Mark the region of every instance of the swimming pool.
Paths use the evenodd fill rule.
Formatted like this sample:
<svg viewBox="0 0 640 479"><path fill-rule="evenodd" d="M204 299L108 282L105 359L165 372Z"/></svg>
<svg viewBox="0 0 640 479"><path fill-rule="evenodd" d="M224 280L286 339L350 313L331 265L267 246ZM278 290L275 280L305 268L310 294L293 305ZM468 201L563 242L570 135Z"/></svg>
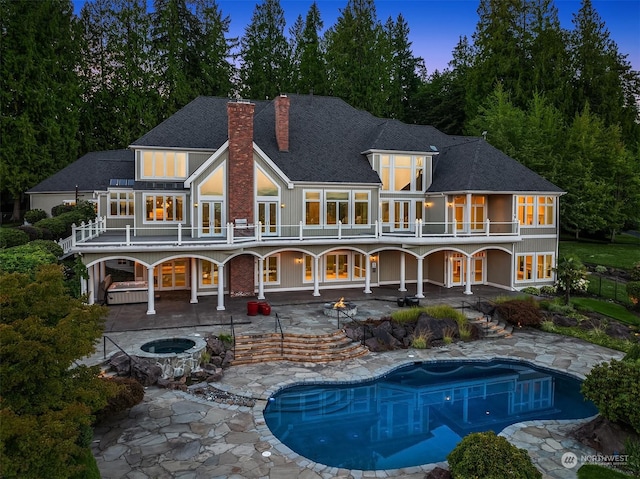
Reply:
<svg viewBox="0 0 640 479"><path fill-rule="evenodd" d="M394 469L444 461L449 453L463 437L472 432L493 430L498 433L507 426L521 421L555 419L582 419L598 414L596 407L583 399L580 390L581 381L565 374L537 367L524 362L508 360L413 362L376 379L354 384L320 383L299 385L283 388L270 398L264 412L265 421L273 434L293 451L313 461L333 467L367 470Z"/></svg>

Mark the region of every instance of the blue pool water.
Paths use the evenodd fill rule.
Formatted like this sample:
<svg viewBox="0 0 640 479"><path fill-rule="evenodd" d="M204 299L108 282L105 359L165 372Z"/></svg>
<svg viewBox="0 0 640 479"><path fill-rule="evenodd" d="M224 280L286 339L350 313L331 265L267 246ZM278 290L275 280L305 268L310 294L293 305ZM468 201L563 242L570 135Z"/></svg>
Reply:
<svg viewBox="0 0 640 479"><path fill-rule="evenodd" d="M596 406L585 400L580 392L581 381L569 376L516 361L496 360L492 361L443 361L413 364L399 368L375 380L353 384L317 383L284 388L270 398L264 412L266 423L276 437L295 452L315 462L335 467L366 470L394 469L442 461L464 436L472 432L493 430L497 433L511 424L529 420L586 418L597 414Z"/></svg>

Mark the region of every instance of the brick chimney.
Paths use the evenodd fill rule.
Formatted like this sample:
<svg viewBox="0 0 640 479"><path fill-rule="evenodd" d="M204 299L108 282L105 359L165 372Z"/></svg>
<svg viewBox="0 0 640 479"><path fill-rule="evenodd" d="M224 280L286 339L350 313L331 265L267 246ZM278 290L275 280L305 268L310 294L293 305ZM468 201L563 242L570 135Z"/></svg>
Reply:
<svg viewBox="0 0 640 479"><path fill-rule="evenodd" d="M280 151L289 151L289 115L290 99L285 95L281 95L275 99L275 130L278 147Z"/></svg>
<svg viewBox="0 0 640 479"><path fill-rule="evenodd" d="M227 179L228 203L228 221L236 225L246 225L250 227L254 222L254 173L253 154L254 104L246 101L232 101L227 104L229 150ZM240 255L232 259L229 264L229 292L231 297L253 296L255 292L254 273L254 258L249 255ZM238 236L253 234L253 229L236 229L233 235Z"/></svg>

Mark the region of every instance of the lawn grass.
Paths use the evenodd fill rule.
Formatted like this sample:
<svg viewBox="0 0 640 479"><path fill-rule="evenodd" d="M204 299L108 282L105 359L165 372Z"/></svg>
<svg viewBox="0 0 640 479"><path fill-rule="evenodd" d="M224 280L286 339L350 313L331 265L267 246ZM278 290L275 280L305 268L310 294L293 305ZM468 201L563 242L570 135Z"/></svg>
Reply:
<svg viewBox="0 0 640 479"><path fill-rule="evenodd" d="M640 317L627 310L624 306L614 303L593 298L588 298L576 297L571 299L572 304L576 305L582 308L602 314L629 325L636 326L640 326Z"/></svg>
<svg viewBox="0 0 640 479"><path fill-rule="evenodd" d="M560 256L575 256L585 263L629 270L635 263L640 262L640 240L630 235L619 235L615 243L579 241L561 241L559 245L559 250Z"/></svg>
<svg viewBox="0 0 640 479"><path fill-rule="evenodd" d="M542 330L544 331L578 338L594 344L627 353L634 343L629 340L624 340L612 337L602 332L594 332L583 329L577 326L573 327L566 327L553 325L551 328L546 328L543 323Z"/></svg>
<svg viewBox="0 0 640 479"><path fill-rule="evenodd" d="M628 475L603 466L592 464L584 464L577 472L578 479L633 479L633 476Z"/></svg>
<svg viewBox="0 0 640 479"><path fill-rule="evenodd" d="M619 302L630 306L631 302L626 291L626 286L623 282L601 277L595 274L593 274L588 277L589 280L588 293L608 299L612 299Z"/></svg>

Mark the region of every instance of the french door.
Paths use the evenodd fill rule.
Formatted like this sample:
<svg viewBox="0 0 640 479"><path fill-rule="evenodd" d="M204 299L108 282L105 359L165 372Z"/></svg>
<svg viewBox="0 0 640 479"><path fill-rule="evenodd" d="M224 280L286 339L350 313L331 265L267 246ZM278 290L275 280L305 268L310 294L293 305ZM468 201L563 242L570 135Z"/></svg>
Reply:
<svg viewBox="0 0 640 479"><path fill-rule="evenodd" d="M200 236L218 236L223 234L223 210L221 201L203 201L201 204Z"/></svg>

